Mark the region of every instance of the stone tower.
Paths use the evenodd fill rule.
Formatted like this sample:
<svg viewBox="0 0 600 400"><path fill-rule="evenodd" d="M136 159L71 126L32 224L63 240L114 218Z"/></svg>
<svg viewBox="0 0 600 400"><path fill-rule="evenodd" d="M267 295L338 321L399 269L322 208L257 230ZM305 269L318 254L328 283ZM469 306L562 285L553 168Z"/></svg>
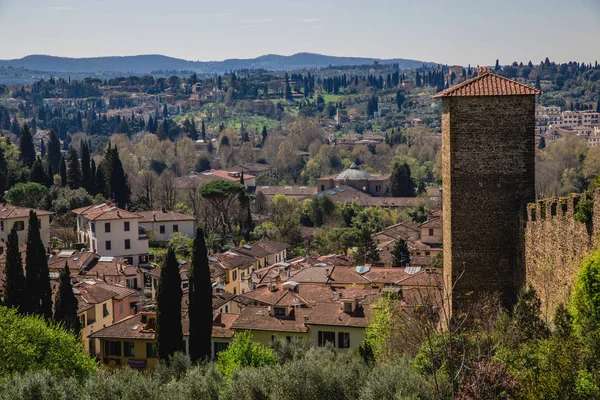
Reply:
<svg viewBox="0 0 600 400"><path fill-rule="evenodd" d="M484 293L499 292L505 306L513 306L524 277L521 216L524 216L527 203L535 200L535 96L539 91L533 88L494 74L487 68L478 68L478 76L439 93L433 97L442 99L442 127L444 278L446 290L451 299L450 305L455 310Z"/></svg>

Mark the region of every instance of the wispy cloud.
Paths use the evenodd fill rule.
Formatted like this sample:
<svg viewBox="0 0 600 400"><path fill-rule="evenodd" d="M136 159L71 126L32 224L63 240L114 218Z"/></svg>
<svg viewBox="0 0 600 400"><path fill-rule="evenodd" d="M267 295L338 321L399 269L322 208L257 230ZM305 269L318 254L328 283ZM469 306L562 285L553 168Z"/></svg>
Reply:
<svg viewBox="0 0 600 400"><path fill-rule="evenodd" d="M56 11L71 11L76 9L75 7L63 6L51 6L50 9Z"/></svg>
<svg viewBox="0 0 600 400"><path fill-rule="evenodd" d="M307 23L314 23L321 22L327 19L328 18L302 18L298 20L298 22Z"/></svg>
<svg viewBox="0 0 600 400"><path fill-rule="evenodd" d="M212 17L224 17L232 15L229 13L214 13L216 14L211 14Z"/></svg>
<svg viewBox="0 0 600 400"><path fill-rule="evenodd" d="M252 24L258 24L269 23L273 22L273 19L269 18L263 18L259 19L246 19L238 20L239 23Z"/></svg>

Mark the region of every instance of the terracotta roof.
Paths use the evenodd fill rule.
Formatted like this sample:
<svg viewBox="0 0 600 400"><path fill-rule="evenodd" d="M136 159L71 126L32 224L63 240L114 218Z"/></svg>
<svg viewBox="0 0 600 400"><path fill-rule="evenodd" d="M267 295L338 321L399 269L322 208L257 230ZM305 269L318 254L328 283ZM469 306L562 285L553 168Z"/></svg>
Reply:
<svg viewBox="0 0 600 400"><path fill-rule="evenodd" d="M145 329L146 325L142 321L142 313L138 313L138 314L128 317L112 325L102 329L88 336L91 338L123 339L140 339L153 340L155 336L155 330Z"/></svg>
<svg viewBox="0 0 600 400"><path fill-rule="evenodd" d="M100 304L108 300L117 296L117 293L108 290L100 286L94 281L84 281L75 285L74 285L77 301L78 299L78 312L81 312L92 307L95 304Z"/></svg>
<svg viewBox="0 0 600 400"><path fill-rule="evenodd" d="M240 171L242 170L250 172L262 172L269 171L273 168L268 164L254 163L246 163L244 164L240 164L235 167L232 168L233 171Z"/></svg>
<svg viewBox="0 0 600 400"><path fill-rule="evenodd" d="M195 217L189 214L183 212L177 211L172 211L154 210L152 211L142 211L137 213L141 218L139 221L140 223L158 221L156 222L177 221L195 221Z"/></svg>
<svg viewBox="0 0 600 400"><path fill-rule="evenodd" d="M355 267L335 266L316 266L312 267L306 268L293 275L291 279L299 283L325 283L333 285L360 284L367 284L371 283L368 279L356 272Z"/></svg>
<svg viewBox="0 0 600 400"><path fill-rule="evenodd" d="M271 254L265 248L255 243L252 244L248 244L238 247L231 249L231 251L235 253L239 253L250 257L257 258L262 258L266 257Z"/></svg>
<svg viewBox="0 0 600 400"><path fill-rule="evenodd" d="M214 313L213 321L212 338L230 338L234 336L234 332L231 328L232 326L238 318L240 314L230 313Z"/></svg>
<svg viewBox="0 0 600 400"><path fill-rule="evenodd" d="M99 262L87 271L86 276L95 276L103 280L105 276L125 276L127 275L126 271L127 265L124 264L117 261L116 257L112 262L99 261Z"/></svg>
<svg viewBox="0 0 600 400"><path fill-rule="evenodd" d="M261 247L271 254L276 254L283 251L287 249L291 246L290 245L286 243L270 241L261 241L253 244Z"/></svg>
<svg viewBox="0 0 600 400"><path fill-rule="evenodd" d="M318 303L312 310L305 322L306 325L325 325L336 326L359 327L365 327L368 325L371 314L370 306L366 305L357 307L353 313L347 313L343 311L341 303Z"/></svg>
<svg viewBox="0 0 600 400"><path fill-rule="evenodd" d="M64 268L65 261L68 264L71 274L76 274L92 265L98 260L99 256L92 252L82 252L74 251L72 255L65 257L62 255L67 254L62 251L57 254L49 256L48 265L50 270L55 270ZM25 260L25 256L23 254L23 260Z"/></svg>
<svg viewBox="0 0 600 400"><path fill-rule="evenodd" d="M246 269L254 264L255 260L254 258L236 251L229 251L222 253L216 253L209 256L219 262L221 267L227 270L238 268ZM210 265L210 258L209 263Z"/></svg>
<svg viewBox="0 0 600 400"><path fill-rule="evenodd" d="M97 220L105 220L128 219L136 219L141 217L138 214L124 210L119 208L113 204L109 203L95 206L89 206L76 209L71 211L77 215L84 215L87 219L96 221Z"/></svg>
<svg viewBox="0 0 600 400"><path fill-rule="evenodd" d="M522 95L536 95L542 92L530 86L522 84L516 81L494 74L490 72L486 72L476 77L463 82L447 89L434 95L433 98L454 97L483 96L499 96Z"/></svg>
<svg viewBox="0 0 600 400"><path fill-rule="evenodd" d="M28 217L30 212L30 211L34 211L38 215L49 215L54 214L53 212L31 208L20 207L4 203L4 204L0 205L0 219L4 219L19 218Z"/></svg>
<svg viewBox="0 0 600 400"><path fill-rule="evenodd" d="M270 315L268 307L255 307L251 306L244 309L237 319L232 325L232 329L237 330L255 330L293 332L305 332L308 330L304 323L305 316L310 310L301 308L295 309L289 317L285 318L279 318Z"/></svg>
<svg viewBox="0 0 600 400"><path fill-rule="evenodd" d="M435 217L421 224L420 227L427 228L442 228L443 226L443 218L441 217Z"/></svg>
<svg viewBox="0 0 600 400"><path fill-rule="evenodd" d="M307 305L306 301L300 296L291 290L283 289L280 285L276 285L274 289L264 286L240 295L255 302L262 303L259 305L273 305L284 306Z"/></svg>
<svg viewBox="0 0 600 400"><path fill-rule="evenodd" d="M257 186L256 191L261 192L269 199L276 195L281 194L285 196L295 197L299 199L307 198L313 195L317 194L317 188L309 186Z"/></svg>

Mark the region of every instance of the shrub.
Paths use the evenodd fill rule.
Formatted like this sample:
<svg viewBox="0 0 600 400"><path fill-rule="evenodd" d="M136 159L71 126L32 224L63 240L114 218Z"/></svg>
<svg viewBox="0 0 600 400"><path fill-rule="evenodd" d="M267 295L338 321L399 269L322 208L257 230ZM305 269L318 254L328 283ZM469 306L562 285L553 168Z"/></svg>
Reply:
<svg viewBox="0 0 600 400"><path fill-rule="evenodd" d="M232 342L226 350L219 353L216 363L217 370L223 374L226 378L230 378L235 371L244 367L257 367L276 364L278 360L274 352L270 349L252 340L252 336L250 332L242 332L236 334Z"/></svg>

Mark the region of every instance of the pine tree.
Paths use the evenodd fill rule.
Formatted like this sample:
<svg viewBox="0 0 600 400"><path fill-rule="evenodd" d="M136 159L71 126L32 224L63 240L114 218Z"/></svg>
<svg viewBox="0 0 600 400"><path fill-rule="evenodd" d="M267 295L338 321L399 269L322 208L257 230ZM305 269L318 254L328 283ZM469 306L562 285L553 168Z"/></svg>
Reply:
<svg viewBox="0 0 600 400"><path fill-rule="evenodd" d="M70 150L68 162L67 180L68 184L71 189L77 189L81 187L82 183L82 176L77 151L72 148Z"/></svg>
<svg viewBox="0 0 600 400"><path fill-rule="evenodd" d="M391 187L390 191L392 197L415 197L415 183L411 177L411 173L410 168L407 163L400 164L397 161L394 165L392 173L390 179Z"/></svg>
<svg viewBox="0 0 600 400"><path fill-rule="evenodd" d="M82 187L91 193L93 186L92 187L93 181L91 171L91 166L89 148L85 141L81 141L81 167Z"/></svg>
<svg viewBox="0 0 600 400"><path fill-rule="evenodd" d="M8 236L6 247L5 281L4 288L4 305L8 307L15 307L21 312L27 311L27 297L25 282L25 277L23 269L22 259L19 247L19 240L17 231L14 224Z"/></svg>
<svg viewBox="0 0 600 400"><path fill-rule="evenodd" d="M190 326L189 349L191 361L194 363L198 361L210 359L211 353L211 344L213 312L212 305L212 285L204 234L201 228L197 228L196 235L193 244L191 268L188 272L189 276L189 321Z"/></svg>
<svg viewBox="0 0 600 400"><path fill-rule="evenodd" d="M394 248L392 252L392 267L403 267L407 266L410 262L410 253L408 248L407 243L404 239L398 239L395 244Z"/></svg>
<svg viewBox="0 0 600 400"><path fill-rule="evenodd" d="M67 172L67 168L65 160L63 157L61 157L59 169L59 172L61 183L60 183L62 187L66 187L68 183Z"/></svg>
<svg viewBox="0 0 600 400"><path fill-rule="evenodd" d="M45 247L40 234L40 223L35 212L30 210L29 219L29 223L27 235L26 252L26 283L28 303L27 311L28 313L41 315L48 319L52 317L52 305L51 290L47 257Z"/></svg>
<svg viewBox="0 0 600 400"><path fill-rule="evenodd" d="M31 168L35 162L36 154L33 142L33 139L30 128L25 123L21 129L20 139L19 137L20 158L27 167Z"/></svg>
<svg viewBox="0 0 600 400"><path fill-rule="evenodd" d="M65 266L60 272L60 282L58 292L55 301L55 308L54 319L64 327L64 329L78 335L80 330L80 323L77 315L78 303L72 287L70 271L67 262L65 262Z"/></svg>
<svg viewBox="0 0 600 400"><path fill-rule="evenodd" d="M55 130L51 130L49 134L48 147L47 145L48 160L53 171L59 171L61 160L61 147L59 138Z"/></svg>
<svg viewBox="0 0 600 400"><path fill-rule="evenodd" d="M30 181L44 185L47 185L48 181L41 159L37 157L32 167L30 175Z"/></svg>
<svg viewBox="0 0 600 400"><path fill-rule="evenodd" d="M181 319L181 305L182 295L181 282L179 270L179 264L176 258L174 249L171 246L168 250L166 259L161 269L157 298L157 319L156 340L158 347L159 359L167 361L176 352L183 350L183 337Z"/></svg>

